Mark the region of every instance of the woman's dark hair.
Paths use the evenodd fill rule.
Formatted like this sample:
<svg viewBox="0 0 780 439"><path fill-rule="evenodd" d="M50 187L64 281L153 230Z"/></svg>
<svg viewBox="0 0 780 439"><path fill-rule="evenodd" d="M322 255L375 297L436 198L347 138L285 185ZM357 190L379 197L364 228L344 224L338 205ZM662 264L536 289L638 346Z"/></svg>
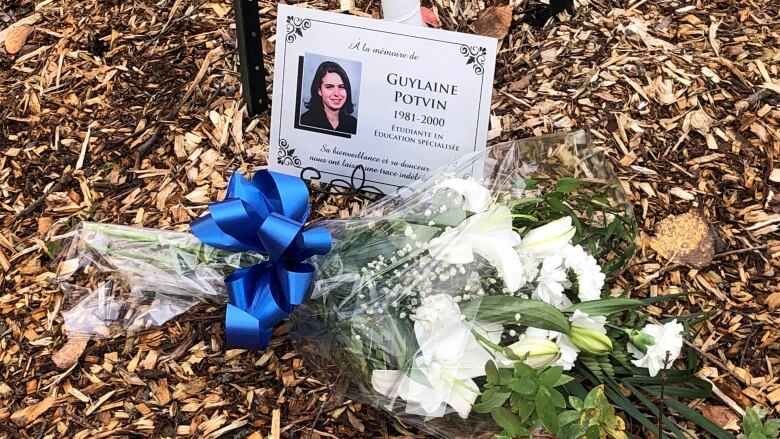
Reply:
<svg viewBox="0 0 780 439"><path fill-rule="evenodd" d="M322 99L318 92L322 84L323 77L329 73L335 73L339 75L346 89L347 95L344 105L340 108L340 114L351 114L354 110L354 106L352 102L351 84L345 70L337 63L330 61L326 61L321 63L317 69L311 84L311 96L310 100L304 103L305 107L317 111L324 111Z"/></svg>

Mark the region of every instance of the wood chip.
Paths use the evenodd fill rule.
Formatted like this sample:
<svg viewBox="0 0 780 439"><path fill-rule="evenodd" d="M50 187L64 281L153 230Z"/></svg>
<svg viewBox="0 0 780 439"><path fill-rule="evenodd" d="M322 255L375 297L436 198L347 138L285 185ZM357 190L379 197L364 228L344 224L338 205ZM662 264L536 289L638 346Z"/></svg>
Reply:
<svg viewBox="0 0 780 439"><path fill-rule="evenodd" d="M10 417L11 421L20 426L26 426L30 424L53 406L56 400L56 397L48 397L37 403L32 405L31 405L13 413Z"/></svg>
<svg viewBox="0 0 780 439"><path fill-rule="evenodd" d="M85 417L90 415L115 394L118 390L111 390L102 396L95 402L87 408L85 412Z"/></svg>
<svg viewBox="0 0 780 439"><path fill-rule="evenodd" d="M65 345L64 345L52 355L52 360L59 369L68 369L76 363L83 353L88 343L89 339L88 337L80 336L76 336L72 337L69 337Z"/></svg>

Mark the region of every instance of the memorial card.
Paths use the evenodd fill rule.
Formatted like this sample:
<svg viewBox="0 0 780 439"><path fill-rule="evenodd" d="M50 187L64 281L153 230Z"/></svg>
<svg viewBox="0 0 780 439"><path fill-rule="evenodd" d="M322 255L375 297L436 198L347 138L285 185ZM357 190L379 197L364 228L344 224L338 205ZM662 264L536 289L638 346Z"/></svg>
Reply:
<svg viewBox="0 0 780 439"><path fill-rule="evenodd" d="M305 178L351 187L356 167L362 166L359 178L362 189L388 194L425 176L453 158L484 149L486 142L495 61L496 39L482 36L432 29L279 4L277 26L269 166L273 170ZM474 167L475 177L481 171L478 162Z"/></svg>

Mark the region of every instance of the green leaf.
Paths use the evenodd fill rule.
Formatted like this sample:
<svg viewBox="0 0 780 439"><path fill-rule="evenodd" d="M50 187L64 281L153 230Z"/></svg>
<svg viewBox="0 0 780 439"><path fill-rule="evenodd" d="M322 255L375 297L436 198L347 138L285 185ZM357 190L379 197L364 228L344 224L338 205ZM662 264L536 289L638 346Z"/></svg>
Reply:
<svg viewBox="0 0 780 439"><path fill-rule="evenodd" d="M555 186L555 191L561 192L565 193L574 191L581 186L582 182L580 179L568 177L563 178L559 179Z"/></svg>
<svg viewBox="0 0 780 439"><path fill-rule="evenodd" d="M607 227L607 229L605 235L605 240L607 240L607 242L617 230L621 223L617 218L611 222Z"/></svg>
<svg viewBox="0 0 780 439"><path fill-rule="evenodd" d="M676 294L665 295L652 297L640 299L644 305L675 300L679 298L684 298L690 295L689 293L680 293Z"/></svg>
<svg viewBox="0 0 780 439"><path fill-rule="evenodd" d="M581 435L581 429L578 423L569 423L571 424L561 426L555 436L559 439L580 439Z"/></svg>
<svg viewBox="0 0 780 439"><path fill-rule="evenodd" d="M672 398L666 398L665 401L667 406L678 413L683 417L695 423L713 437L720 439L733 439L734 436L697 411L678 401Z"/></svg>
<svg viewBox="0 0 780 439"><path fill-rule="evenodd" d="M561 375L561 376L558 380L552 387L557 387L565 385L574 380L574 378L570 376L566 375Z"/></svg>
<svg viewBox="0 0 780 439"><path fill-rule="evenodd" d="M585 433L585 437L588 439L600 439L600 434L599 427L596 425L592 425L587 428L587 429Z"/></svg>
<svg viewBox="0 0 780 439"><path fill-rule="evenodd" d="M563 368L559 366L555 367L551 367L547 369L540 374L540 382L543 386L553 388L562 376Z"/></svg>
<svg viewBox="0 0 780 439"><path fill-rule="evenodd" d="M495 363L490 359L485 366L486 378L488 383L493 384L499 384L500 380L499 372L497 367Z"/></svg>
<svg viewBox="0 0 780 439"><path fill-rule="evenodd" d="M656 429L657 421L655 418L659 413L659 409L647 396L632 385L623 381L623 385L619 387L614 383L607 384L611 387L606 392L609 399L632 417L644 425L651 430ZM627 388L649 411L654 418L652 421L646 416L641 413L635 413L630 410L636 411L633 405L622 394L618 395L617 393L622 391ZM667 416L662 416L664 426L669 429L680 439L684 439L688 437ZM726 433L726 436L721 436L713 433L713 435L719 439L735 439L732 435ZM695 417L704 418L697 411L690 409L687 405L681 404L686 409L693 412ZM678 402L671 398L667 398L664 403L670 408L673 402ZM687 417L692 421L698 423L693 418ZM720 431L725 433L725 431L716 426Z"/></svg>
<svg viewBox="0 0 780 439"><path fill-rule="evenodd" d="M743 418L743 429L745 434L748 435L752 432L756 431L760 431L764 428L755 407L751 407L747 409Z"/></svg>
<svg viewBox="0 0 780 439"><path fill-rule="evenodd" d="M490 296L467 302L462 308L462 312L478 321L488 323L515 323L526 326L569 334L569 323L567 318L556 308L541 301L531 300L508 296Z"/></svg>
<svg viewBox="0 0 780 439"><path fill-rule="evenodd" d="M597 389L599 387L594 387L596 388L591 389L586 397L584 401L584 405L586 408L590 408L597 407L599 402L598 399L599 399L599 395Z"/></svg>
<svg viewBox="0 0 780 439"><path fill-rule="evenodd" d="M525 197L514 200L509 207L512 212L516 211L514 210L529 204L537 204L543 200L537 197Z"/></svg>
<svg viewBox="0 0 780 439"><path fill-rule="evenodd" d="M567 410L559 415L559 424L563 426L564 425L570 424L579 420L580 415L578 410Z"/></svg>
<svg viewBox="0 0 780 439"><path fill-rule="evenodd" d="M564 194L553 192L545 195L545 200L548 204L551 209L556 212L568 213L568 208L562 203L561 198Z"/></svg>
<svg viewBox="0 0 780 439"><path fill-rule="evenodd" d="M693 388L676 386L665 386L664 393L667 396L677 396L690 399L705 398L709 397L712 393L710 389ZM660 394L660 386L651 386L649 385L644 387L646 391L655 394Z"/></svg>
<svg viewBox="0 0 780 439"><path fill-rule="evenodd" d="M768 420L767 419L764 429L765 432L769 437L776 438L780 435L780 419L772 419Z"/></svg>
<svg viewBox="0 0 780 439"><path fill-rule="evenodd" d="M46 251L48 256L53 259L61 252L65 240L53 240L55 241L50 241L46 243Z"/></svg>
<svg viewBox="0 0 780 439"><path fill-rule="evenodd" d="M526 178L525 180L526 190L533 190L537 188L540 182L542 182L548 180L548 178Z"/></svg>
<svg viewBox="0 0 780 439"><path fill-rule="evenodd" d="M532 416L535 410L535 403L534 399L523 399L518 406L518 413L522 421L525 422Z"/></svg>
<svg viewBox="0 0 780 439"><path fill-rule="evenodd" d="M526 379L518 379L516 378L511 380L508 384L509 388L523 396L531 396L535 394L538 390L538 385L534 380Z"/></svg>
<svg viewBox="0 0 780 439"><path fill-rule="evenodd" d="M499 379L500 383L504 383L506 382L514 376L514 370L510 368L500 368L499 370L498 368L499 375Z"/></svg>
<svg viewBox="0 0 780 439"><path fill-rule="evenodd" d="M637 308L645 305L641 300L626 298L606 298L604 299L582 302L561 310L565 313L572 313L577 310L584 312L592 316L606 316Z"/></svg>
<svg viewBox="0 0 780 439"><path fill-rule="evenodd" d="M442 226L449 226L454 227L461 223L466 217L466 211L462 209L452 209L446 211L443 213L436 216L431 219L435 224Z"/></svg>
<svg viewBox="0 0 780 439"><path fill-rule="evenodd" d="M583 409L584 405L583 400L575 396L569 396L569 403L571 407L579 411Z"/></svg>
<svg viewBox="0 0 780 439"><path fill-rule="evenodd" d="M526 364L521 362L516 362L514 368L514 375L519 378L527 379L531 380L535 379L536 375L536 371L532 368Z"/></svg>
<svg viewBox="0 0 780 439"><path fill-rule="evenodd" d="M481 402L473 405L473 410L478 413L487 413L491 412L493 408L503 406L505 402L509 399L511 392L504 391L491 388L482 393Z"/></svg>
<svg viewBox="0 0 780 439"><path fill-rule="evenodd" d="M625 397L617 386L613 388L611 387L605 392L612 402L618 406L627 414L632 418L641 424L649 431L657 431L657 426L654 420L652 420L637 409L636 404ZM678 435L678 438L684 439L687 437L683 435ZM652 411L652 407L646 404L644 405ZM657 407L655 412L657 414Z"/></svg>
<svg viewBox="0 0 780 439"><path fill-rule="evenodd" d="M566 403L565 399L562 394L558 390L552 389L548 389L549 394L552 402L555 407L562 408L566 408Z"/></svg>
<svg viewBox="0 0 780 439"><path fill-rule="evenodd" d="M508 433L513 436L519 436L527 433L526 429L525 429L517 416L504 407L497 407L491 410L491 415L495 422Z"/></svg>
<svg viewBox="0 0 780 439"><path fill-rule="evenodd" d="M523 400L522 396L518 393L514 392L512 392L510 399L510 406L513 412L514 411L519 411L519 408L523 401Z"/></svg>
<svg viewBox="0 0 780 439"><path fill-rule="evenodd" d="M557 432L559 427L557 411L556 411L550 398L544 391L540 390L537 394L535 404L536 412L544 427L547 431L553 434Z"/></svg>

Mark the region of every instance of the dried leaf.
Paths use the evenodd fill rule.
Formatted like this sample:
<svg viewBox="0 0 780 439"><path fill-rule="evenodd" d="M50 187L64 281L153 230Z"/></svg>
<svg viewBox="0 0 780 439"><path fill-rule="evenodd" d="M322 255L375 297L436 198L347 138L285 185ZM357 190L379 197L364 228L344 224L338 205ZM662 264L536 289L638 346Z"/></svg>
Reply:
<svg viewBox="0 0 780 439"><path fill-rule="evenodd" d="M473 24L474 30L477 34L496 38L500 41L507 35L512 19L512 6L507 5L505 6L493 6L484 10Z"/></svg>
<svg viewBox="0 0 780 439"><path fill-rule="evenodd" d="M15 26L7 33L5 41L5 48L8 53L15 54L19 52L24 45L29 35L32 31L32 26L26 25L22 25L20 26Z"/></svg>
<svg viewBox="0 0 780 439"><path fill-rule="evenodd" d="M738 414L737 414L729 408L724 406L718 406L706 404L701 404L699 408L702 414L714 422L723 429L738 430L739 428L739 421L741 420Z"/></svg>
<svg viewBox="0 0 780 439"><path fill-rule="evenodd" d="M83 353L89 340L89 337L69 337L66 343L56 352L52 356L52 360L59 369L67 369L74 365L79 359Z"/></svg>
<svg viewBox="0 0 780 439"><path fill-rule="evenodd" d="M436 28L441 28L441 22L437 14L429 8L422 6L420 10L423 22L429 27Z"/></svg>
<svg viewBox="0 0 780 439"><path fill-rule="evenodd" d="M352 411L348 411L347 414L349 423L358 431L362 433L366 430L364 425L357 416L353 415Z"/></svg>
<svg viewBox="0 0 780 439"><path fill-rule="evenodd" d="M2 30L0 30L0 44L3 44L8 36L15 28L23 26L31 26L37 23L41 18L41 13L36 13L21 19Z"/></svg>
<svg viewBox="0 0 780 439"><path fill-rule="evenodd" d="M698 211L690 211L681 215L672 215L665 218L657 224L655 237L651 240L650 245L661 257L671 262L684 264L696 268L703 268L711 262L715 252L715 241L712 230L706 218Z"/></svg>

